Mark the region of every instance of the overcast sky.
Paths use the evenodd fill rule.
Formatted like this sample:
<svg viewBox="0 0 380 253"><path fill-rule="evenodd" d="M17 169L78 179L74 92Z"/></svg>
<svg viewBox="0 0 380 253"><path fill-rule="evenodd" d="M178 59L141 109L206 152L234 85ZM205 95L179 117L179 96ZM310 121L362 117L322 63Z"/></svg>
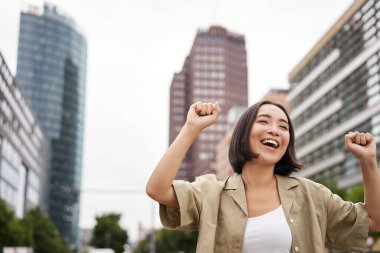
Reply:
<svg viewBox="0 0 380 253"><path fill-rule="evenodd" d="M151 201L143 193L146 182L153 168L167 148L168 136L169 87L174 72L180 71L186 55L188 54L198 29L208 29L210 25L216 24L221 25L233 32L245 35L248 58L249 104L256 102L271 88L288 88L287 76L290 71L343 13L353 0L228 0L110 0L106 1L94 0L50 0L72 16L85 32L88 42L88 59L84 159L82 182L82 189L138 189L141 193L123 194L96 194L84 191L81 196L81 211L80 226L85 228L94 226L96 215L108 212L119 212L123 214L122 224L127 230L132 240L137 239L138 221L148 228L151 223ZM0 51L5 57L14 75L16 70L19 17L20 8L27 3L41 4L41 1L0 0ZM155 226L159 228L158 206L155 206Z"/></svg>

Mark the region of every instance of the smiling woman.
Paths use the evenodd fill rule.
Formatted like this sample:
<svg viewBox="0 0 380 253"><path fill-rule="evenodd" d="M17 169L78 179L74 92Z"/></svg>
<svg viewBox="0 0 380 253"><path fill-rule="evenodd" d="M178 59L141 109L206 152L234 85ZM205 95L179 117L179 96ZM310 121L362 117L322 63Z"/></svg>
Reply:
<svg viewBox="0 0 380 253"><path fill-rule="evenodd" d="M255 157L260 159L258 153L262 145L269 146L274 150L279 151L273 154L280 154L281 156L275 164L274 173L281 175L288 175L292 172L301 168L302 166L296 159L294 145L294 130L285 108L278 104L274 104L270 102L264 101L251 106L241 117L236 125L231 141L229 152L229 160L235 172L241 174L245 162L252 161ZM257 136L260 132L264 132L264 137ZM275 156L270 155L269 159L276 158ZM266 134L267 131L271 134Z"/></svg>
<svg viewBox="0 0 380 253"><path fill-rule="evenodd" d="M380 230L380 200L374 197L380 195L380 175L377 168L375 139L368 133L350 133L345 136L345 143L348 150L360 160L366 193L372 192L365 195L366 203L353 203L344 201L336 195L332 194L328 188L304 178L289 176L293 172L298 170L303 166L296 159L294 147L294 130L287 112L280 104L264 101L250 106L241 117L235 127L230 144L229 159L236 174L224 180L220 180L214 175L206 175L198 177L195 182L178 181L174 179L185 154L203 129L216 122L221 109L217 103L196 103L190 107L185 124L176 139L171 145L154 170L146 187L149 196L160 203L160 215L163 225L169 228L188 230L199 230L197 252L249 252L272 253L309 252L324 252L325 242L329 241L333 247L350 251L364 252L369 230Z"/></svg>

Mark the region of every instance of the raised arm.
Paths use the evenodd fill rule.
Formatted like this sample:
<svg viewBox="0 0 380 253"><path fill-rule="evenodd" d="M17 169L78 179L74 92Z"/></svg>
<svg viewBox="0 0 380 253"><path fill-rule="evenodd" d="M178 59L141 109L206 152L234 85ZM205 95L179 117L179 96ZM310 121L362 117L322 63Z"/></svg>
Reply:
<svg viewBox="0 0 380 253"><path fill-rule="evenodd" d="M371 231L380 231L380 174L378 170L377 160L376 153L376 142L373 136L368 133L351 132L345 136L345 145L348 150L355 156L359 159L361 169L363 177L364 191L364 195L365 203L367 207L369 214L369 227Z"/></svg>
<svg viewBox="0 0 380 253"><path fill-rule="evenodd" d="M146 192L151 198L166 206L174 208L179 208L178 201L173 188L172 183L175 178L181 163L190 147L202 130L212 124L216 122L218 116L221 110L217 102L216 104L209 103L194 103L189 109L186 122L177 137L163 156L153 171L146 186Z"/></svg>

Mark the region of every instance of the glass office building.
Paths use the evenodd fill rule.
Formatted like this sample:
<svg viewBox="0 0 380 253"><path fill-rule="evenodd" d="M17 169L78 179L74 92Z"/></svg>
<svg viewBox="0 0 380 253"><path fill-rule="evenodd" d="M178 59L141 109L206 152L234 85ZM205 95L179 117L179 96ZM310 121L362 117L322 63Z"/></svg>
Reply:
<svg viewBox="0 0 380 253"><path fill-rule="evenodd" d="M81 182L83 134L84 122L84 110L86 71L87 47L86 40L81 30L69 16L54 6L45 4L43 8L31 7L21 13L17 70L17 79L30 103L33 110L41 124L42 128L50 142L50 161L45 200L46 209L55 224L64 238L75 248L78 244L79 208L79 194Z"/></svg>
<svg viewBox="0 0 380 253"><path fill-rule="evenodd" d="M357 159L344 148L344 135L350 131L370 132L377 137L377 157L380 158L380 6L380 2L371 0L369 1L355 1L338 20L290 73L289 80L291 86L288 98L291 108L291 114L295 127L297 155L306 166L301 175L313 178L319 176L330 178L336 178L339 186L345 188L360 183L362 179Z"/></svg>

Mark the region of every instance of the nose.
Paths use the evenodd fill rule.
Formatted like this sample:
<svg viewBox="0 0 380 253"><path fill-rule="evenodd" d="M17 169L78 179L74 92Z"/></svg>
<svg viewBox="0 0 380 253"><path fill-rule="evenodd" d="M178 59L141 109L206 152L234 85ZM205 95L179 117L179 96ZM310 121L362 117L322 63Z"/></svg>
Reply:
<svg viewBox="0 0 380 253"><path fill-rule="evenodd" d="M279 135L278 128L279 127L274 124L273 124L269 126L268 131L269 134L277 136Z"/></svg>

